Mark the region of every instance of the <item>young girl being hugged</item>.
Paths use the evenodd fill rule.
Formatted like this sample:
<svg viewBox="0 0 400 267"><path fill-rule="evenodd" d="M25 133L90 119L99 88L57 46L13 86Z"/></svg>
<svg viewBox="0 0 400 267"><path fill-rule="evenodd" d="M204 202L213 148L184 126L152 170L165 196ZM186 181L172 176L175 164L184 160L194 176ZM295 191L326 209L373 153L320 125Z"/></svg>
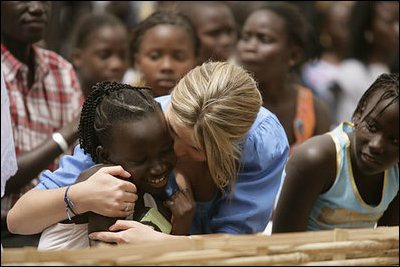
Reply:
<svg viewBox="0 0 400 267"><path fill-rule="evenodd" d="M151 226L156 230L166 233L181 234L188 234L192 217L189 213L182 217L177 215L174 208L179 202L186 207L192 202L188 201L193 197L186 198L187 191L177 191L173 197L173 205L162 205L168 197L164 192L170 174L175 166L176 158L173 148L173 140L168 131L168 126L166 122L160 105L155 101L150 93L150 88L134 87L114 82L102 82L95 85L93 91L87 98L83 106L79 130L80 145L86 153L90 154L94 162L113 165L119 165L125 170L124 175L121 179L132 182L136 188L137 199L134 205L127 201L122 209L130 214L127 219L136 220ZM113 218L90 212L86 212L73 217L75 213L73 203L68 197L68 187L65 194L66 208L68 219L45 229L42 234L38 249L53 249L87 247L89 243L88 233L95 231L106 231L118 219L125 219L126 216ZM81 173L75 184L86 180L99 168L91 168ZM171 211L167 208L171 208L174 222L171 226Z"/></svg>
<svg viewBox="0 0 400 267"><path fill-rule="evenodd" d="M146 85L152 88L154 97L169 94L179 80L190 70L196 66L196 59L199 47L199 41L193 26L187 17L181 13L169 11L157 11L141 22L132 32L130 43L130 50L133 63L133 69L128 70L124 77L124 82L134 85Z"/></svg>
<svg viewBox="0 0 400 267"><path fill-rule="evenodd" d="M399 166L399 83L398 74L381 74L362 96L352 116L352 122L343 122L331 132L310 139L295 149L285 168L286 176L283 183L273 220L273 233L312 230L324 230L336 228L355 228L374 227L378 225L399 225L399 219Z"/></svg>

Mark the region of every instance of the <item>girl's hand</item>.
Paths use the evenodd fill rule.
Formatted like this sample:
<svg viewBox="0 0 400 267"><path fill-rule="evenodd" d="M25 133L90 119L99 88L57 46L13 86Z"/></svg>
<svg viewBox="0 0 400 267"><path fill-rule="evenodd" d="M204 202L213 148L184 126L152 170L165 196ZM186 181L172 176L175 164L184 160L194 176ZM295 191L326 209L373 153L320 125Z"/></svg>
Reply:
<svg viewBox="0 0 400 267"><path fill-rule="evenodd" d="M190 231L190 228L192 221L194 215L196 210L196 202L195 202L190 188L187 188L180 191L175 192L170 198L164 201L164 205L170 209L172 213L171 223L172 225L172 234L177 235L188 235Z"/></svg>
<svg viewBox="0 0 400 267"><path fill-rule="evenodd" d="M97 165L89 169L87 173L82 173L78 179L81 179L81 176L86 176L90 175L90 177L81 182L75 184L69 189L68 193L69 197L74 204L74 211L80 214L88 211L92 211L99 214L110 217L125 217L129 215L134 211L135 201L138 199L136 186L132 183L115 177L113 176L120 176L123 178L129 178L131 175L120 166L113 166L103 167L106 165Z"/></svg>
<svg viewBox="0 0 400 267"><path fill-rule="evenodd" d="M154 230L148 226L136 221L121 220L117 220L117 222L108 229L115 232L94 232L89 234L89 238L95 240L100 240L106 242L114 242L118 244L130 244L148 241L162 240L170 238L171 236Z"/></svg>

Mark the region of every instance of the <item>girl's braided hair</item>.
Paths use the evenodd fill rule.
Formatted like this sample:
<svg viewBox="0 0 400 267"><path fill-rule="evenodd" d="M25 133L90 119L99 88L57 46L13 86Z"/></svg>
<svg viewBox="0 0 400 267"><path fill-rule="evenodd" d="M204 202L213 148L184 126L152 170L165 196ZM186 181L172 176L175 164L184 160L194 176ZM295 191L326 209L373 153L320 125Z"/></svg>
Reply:
<svg viewBox="0 0 400 267"><path fill-rule="evenodd" d="M92 91L85 101L82 109L79 127L79 143L84 152L90 154L94 162L99 163L96 153L96 148L102 144L111 142L112 134L111 130L113 125L118 122L126 122L139 119L149 114L161 109L160 104L154 100L151 94L151 88L147 87L133 87L127 84L106 81L98 83L92 87Z"/></svg>
<svg viewBox="0 0 400 267"><path fill-rule="evenodd" d="M384 90L378 101L374 106L368 113L364 118L368 116L373 110L375 110L379 103L387 99L392 99L386 106L386 107L381 110L378 115L382 113L385 109L393 103L399 100L399 73L393 73L389 74L385 73L379 76L375 81L367 90L360 99L358 104L352 116L352 121L354 122L359 120L364 112L370 99L374 94L380 90Z"/></svg>

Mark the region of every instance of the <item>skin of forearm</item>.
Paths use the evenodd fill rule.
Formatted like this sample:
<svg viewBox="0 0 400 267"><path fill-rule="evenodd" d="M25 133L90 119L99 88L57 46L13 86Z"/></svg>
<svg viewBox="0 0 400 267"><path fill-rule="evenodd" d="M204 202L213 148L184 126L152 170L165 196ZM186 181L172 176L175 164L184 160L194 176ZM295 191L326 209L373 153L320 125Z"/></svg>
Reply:
<svg viewBox="0 0 400 267"><path fill-rule="evenodd" d="M28 152L25 152L17 156L17 163L18 169L15 175L8 180L6 184L5 194L15 193L19 191L21 187L27 184L33 179L39 175L41 171L45 170L54 160L57 157L63 152L55 141L50 137L41 144L34 149ZM76 120L70 124L70 127L64 127L60 132L66 140L70 146L77 138L77 133Z"/></svg>
<svg viewBox="0 0 400 267"><path fill-rule="evenodd" d="M52 139L45 142L32 151L26 152L18 156L17 159L18 170L16 174L7 181L6 186L5 194L13 193L18 192L21 187L29 183L33 179L39 175L42 170L46 169L49 165L55 158L61 154L61 150L55 142Z"/></svg>
<svg viewBox="0 0 400 267"><path fill-rule="evenodd" d="M64 199L65 187L62 188L45 190L46 189L41 190L33 189L29 191L21 197L7 215L7 224L10 232L17 234L34 234L39 233L49 226L60 221L67 219Z"/></svg>

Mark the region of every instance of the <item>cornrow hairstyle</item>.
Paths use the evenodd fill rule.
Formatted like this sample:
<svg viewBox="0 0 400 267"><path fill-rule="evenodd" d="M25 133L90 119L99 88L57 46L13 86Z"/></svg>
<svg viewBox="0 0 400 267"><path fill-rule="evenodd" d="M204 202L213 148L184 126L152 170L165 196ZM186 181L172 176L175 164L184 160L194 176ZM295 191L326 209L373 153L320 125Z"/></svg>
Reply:
<svg viewBox="0 0 400 267"><path fill-rule="evenodd" d="M75 27L73 32L72 43L72 48L84 48L87 44L90 37L90 34L99 29L106 26L110 26L115 27L119 26L127 29L126 25L117 17L111 14L106 13L104 14L96 14L90 13L83 16L78 22Z"/></svg>
<svg viewBox="0 0 400 267"><path fill-rule="evenodd" d="M370 111L364 117L365 119L368 115L375 110L379 103L385 100L390 99L392 100L376 115L379 115L388 107L395 102L399 100L399 73L394 73L388 74L384 73L379 76L375 81L367 90L362 96L352 116L352 121L355 122L361 119L362 114L363 114L368 103L373 95L381 90L384 91L383 92L378 101Z"/></svg>
<svg viewBox="0 0 400 267"><path fill-rule="evenodd" d="M197 58L199 50L200 42L197 35L196 30L188 17L180 12L176 11L162 10L152 13L151 15L141 22L138 25L131 33L130 46L130 50L132 55L137 54L143 38L144 34L150 29L156 26L161 25L171 25L183 28L191 37L193 44L195 55Z"/></svg>
<svg viewBox="0 0 400 267"><path fill-rule="evenodd" d="M92 87L92 91L85 101L82 109L79 127L79 143L84 152L90 154L94 162L99 163L96 153L96 148L100 145L111 141L111 131L114 124L120 122L124 122L141 119L148 114L158 110L162 111L159 103L155 101L151 94L151 88L147 87L132 87L131 85L106 81L98 83Z"/></svg>

